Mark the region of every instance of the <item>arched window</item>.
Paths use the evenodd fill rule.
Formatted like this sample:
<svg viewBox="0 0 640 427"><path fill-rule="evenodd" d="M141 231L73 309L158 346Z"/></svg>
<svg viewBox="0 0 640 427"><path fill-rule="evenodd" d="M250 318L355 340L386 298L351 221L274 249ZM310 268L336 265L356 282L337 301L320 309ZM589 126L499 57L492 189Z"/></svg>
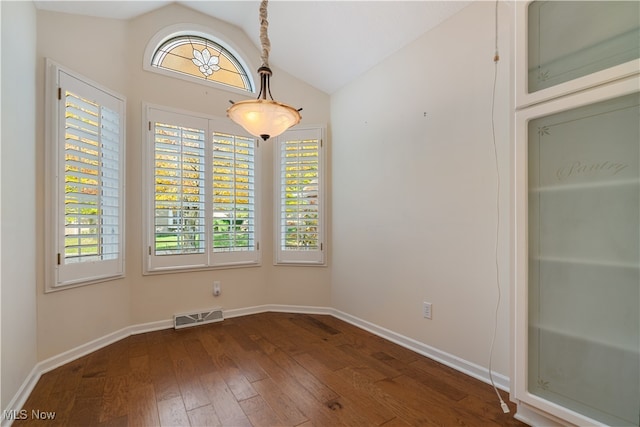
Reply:
<svg viewBox="0 0 640 427"><path fill-rule="evenodd" d="M204 80L218 83L227 86L249 92L254 92L253 82L245 67L237 57L227 47L222 46L220 42L212 40L204 35L192 33L188 34L182 32L167 38L156 47L151 57L151 67L158 69L177 73L183 76L189 76Z"/></svg>

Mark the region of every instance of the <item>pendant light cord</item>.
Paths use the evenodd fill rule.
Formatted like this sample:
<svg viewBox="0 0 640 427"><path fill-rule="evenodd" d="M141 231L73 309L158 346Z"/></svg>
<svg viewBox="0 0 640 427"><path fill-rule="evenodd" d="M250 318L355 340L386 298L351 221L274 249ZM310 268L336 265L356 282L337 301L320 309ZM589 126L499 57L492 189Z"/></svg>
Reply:
<svg viewBox="0 0 640 427"><path fill-rule="evenodd" d="M262 0L259 11L260 25L260 39L262 52L261 57L262 63L262 67L266 67L269 68L269 55L271 47L270 42L268 35L268 31L267 8L268 0Z"/></svg>
<svg viewBox="0 0 640 427"><path fill-rule="evenodd" d="M501 300L500 272L498 258L498 248L500 224L500 207L499 205L501 184L498 163L498 159L495 124L495 109L499 58L498 41L498 0L495 0L495 51L493 59L494 63L494 71L492 92L491 105L491 122L493 149L496 178L496 221L495 238L494 255L497 293L497 298L494 316L494 325L490 348L489 363L489 376L491 384L498 398L501 407L504 413L509 413L510 409L501 396L498 389L495 384L493 378L492 363L494 348L498 324L498 317Z"/></svg>

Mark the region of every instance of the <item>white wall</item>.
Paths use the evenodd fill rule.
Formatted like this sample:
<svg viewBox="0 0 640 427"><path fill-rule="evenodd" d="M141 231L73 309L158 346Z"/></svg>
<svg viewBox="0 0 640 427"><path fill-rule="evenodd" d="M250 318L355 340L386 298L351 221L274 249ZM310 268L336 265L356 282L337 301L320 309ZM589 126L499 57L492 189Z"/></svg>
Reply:
<svg viewBox="0 0 640 427"><path fill-rule="evenodd" d="M142 229L142 146L143 142L142 105L147 102L224 118L229 99L240 100L239 94L157 74L143 70L143 55L148 42L160 29L177 24L188 23L203 26L232 41L249 62L259 60L259 52L242 31L233 26L176 4L171 5L128 21L96 18L38 10L38 106L43 105L44 83L44 57L49 58L127 97L126 205L126 275L125 279L43 294L44 262L38 262L38 354L41 361L128 326L169 319L176 313L219 306L227 310L276 303L284 304L328 306L330 301L330 270L325 267L276 267L272 265L272 176L273 161L270 142L263 144L263 155L261 183L265 191L263 196L262 249L263 265L255 268L231 269L143 276L142 272L143 252ZM329 119L329 96L273 67L272 92L277 99L303 108L303 124L326 124ZM38 122L38 152L44 152L43 118L41 113ZM222 281L222 295L216 299L212 295L213 279ZM44 201L42 172L38 176L38 199ZM44 167L43 159L39 158L39 171Z"/></svg>
<svg viewBox="0 0 640 427"><path fill-rule="evenodd" d="M7 409L9 404L37 362L36 337L36 282L35 267L36 249L35 144L35 84L36 12L32 2L2 2L0 4L1 11L2 115L0 183L1 207L1 282L2 288L0 360L1 368L0 410Z"/></svg>
<svg viewBox="0 0 640 427"><path fill-rule="evenodd" d="M494 2L475 2L439 26L375 67L331 97L331 117L333 148L333 238L332 303L333 307L483 367L487 367L497 296L494 250L496 234L496 172L494 164L491 125L491 99L494 65ZM509 264L510 64L509 53L511 12L506 4L500 4L501 57L497 95L496 124L499 170L502 183L499 202L501 219L498 255L502 295L493 369L505 375L509 375ZM422 301L433 303L433 320L422 318Z"/></svg>

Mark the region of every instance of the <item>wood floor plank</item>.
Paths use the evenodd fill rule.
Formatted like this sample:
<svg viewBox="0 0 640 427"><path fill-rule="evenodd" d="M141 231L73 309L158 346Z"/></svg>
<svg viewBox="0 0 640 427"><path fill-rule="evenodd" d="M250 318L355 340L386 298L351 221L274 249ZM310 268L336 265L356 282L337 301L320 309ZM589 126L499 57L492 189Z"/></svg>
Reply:
<svg viewBox="0 0 640 427"><path fill-rule="evenodd" d="M342 321L331 316L327 316L322 320L326 323L341 330L345 338L346 343L357 349L362 349L367 348L370 353L374 353L377 351L384 351L390 354L394 357L406 363L410 363L422 356L408 349L377 336L355 326Z"/></svg>
<svg viewBox="0 0 640 427"><path fill-rule="evenodd" d="M320 402L324 402L338 398L338 394L327 385L314 376L314 374L300 365L295 359L279 350L270 355L270 358L281 368L291 376L315 398Z"/></svg>
<svg viewBox="0 0 640 427"><path fill-rule="evenodd" d="M509 401L505 401L510 408L511 413L504 413L498 403L499 402L497 398L493 401L488 402L486 399L481 399L473 395L469 395L459 403L464 404L464 407L469 409L469 413L477 414L481 414L482 417L490 420L502 426L517 426L522 424L519 421L515 420L511 414L515 412L515 404Z"/></svg>
<svg viewBox="0 0 640 427"><path fill-rule="evenodd" d="M499 402L492 387L488 384L484 383L466 375L462 375L454 369L438 362L427 358L421 358L411 363L411 366L430 374L430 375L439 377L441 380L453 387L463 390L468 394L476 397L495 407L499 408L498 403ZM508 400L506 393L502 392L504 401Z"/></svg>
<svg viewBox="0 0 640 427"><path fill-rule="evenodd" d="M224 326L225 333L229 335L244 351L251 351L258 350L256 343L247 335L243 331L238 324L229 324Z"/></svg>
<svg viewBox="0 0 640 427"><path fill-rule="evenodd" d="M108 420L108 421L101 422L97 424L100 427L128 427L129 425L128 416L125 415L120 417Z"/></svg>
<svg viewBox="0 0 640 427"><path fill-rule="evenodd" d="M107 365L105 375L108 377L113 377L128 374L129 348L129 340L122 340L112 344L106 348L107 350Z"/></svg>
<svg viewBox="0 0 640 427"><path fill-rule="evenodd" d="M251 424L245 413L243 411L235 397L228 387L221 375L217 372L213 372L203 376L202 379L206 393L213 408L222 425L250 426Z"/></svg>
<svg viewBox="0 0 640 427"><path fill-rule="evenodd" d="M281 420L287 425L297 425L305 422L309 419L298 409L294 400L284 392L282 388L272 380L268 378L253 383L254 387L262 398L266 401Z"/></svg>
<svg viewBox="0 0 640 427"><path fill-rule="evenodd" d="M396 417L381 425L381 427L412 427L412 425L401 419Z"/></svg>
<svg viewBox="0 0 640 427"><path fill-rule="evenodd" d="M82 396L88 398L97 397L102 398L106 381L106 377L82 377L80 381L77 389L77 393Z"/></svg>
<svg viewBox="0 0 640 427"><path fill-rule="evenodd" d="M353 357L349 354L338 347L328 346L324 343L320 343L315 345L307 352L314 355L320 362L324 364L327 368L335 371L349 366L353 366L359 364L359 360Z"/></svg>
<svg viewBox="0 0 640 427"><path fill-rule="evenodd" d="M326 323L321 319L316 317L299 314L294 314L289 317L290 322L302 328L323 340L339 334L342 333Z"/></svg>
<svg viewBox="0 0 640 427"><path fill-rule="evenodd" d="M212 363L211 355L207 352L199 335L197 337L186 339L184 341L184 347L189 356L196 371L202 375L213 371L217 368Z"/></svg>
<svg viewBox="0 0 640 427"><path fill-rule="evenodd" d="M385 352L395 358L405 363L410 363L423 357L417 353L402 346L384 339L378 336L372 335L367 342L367 346L374 350L372 354L378 351Z"/></svg>
<svg viewBox="0 0 640 427"><path fill-rule="evenodd" d="M362 374L360 369L356 369L347 367L342 372L345 377L350 377L354 388L364 391L368 394L375 403L387 409L399 419L400 424L405 423L418 426L425 425L448 425L440 421L431 414L427 413L421 408L411 405L407 405L406 401L412 399L413 396L398 392L398 390L385 390L385 381L374 381L369 376Z"/></svg>
<svg viewBox="0 0 640 427"><path fill-rule="evenodd" d="M258 394L252 385L237 367L233 366L228 366L220 371L220 374L227 385L238 401L240 401L251 398Z"/></svg>
<svg viewBox="0 0 640 427"><path fill-rule="evenodd" d="M426 387L430 388L435 393L442 394L448 398L455 401L459 401L468 396L468 393L463 389L443 380L438 376L425 371L421 370L414 366L401 361L384 352L377 352L371 356L392 367L399 372L422 383Z"/></svg>
<svg viewBox="0 0 640 427"><path fill-rule="evenodd" d="M134 427L155 426L159 426L159 419L158 410L155 397L155 392L152 385L146 385L129 390L128 409L128 416L129 426Z"/></svg>
<svg viewBox="0 0 640 427"><path fill-rule="evenodd" d="M318 326L321 322L313 321L304 322L303 317L305 315L295 314L289 314L285 316L274 317L273 322L281 331L285 331L290 337L294 337L299 349L298 351L306 351L308 344L318 344L335 335L327 332Z"/></svg>
<svg viewBox="0 0 640 427"><path fill-rule="evenodd" d="M203 337L203 345L212 356L213 361L218 367L222 368L233 365L237 367L245 378L250 382L258 381L267 377L267 374L255 360L256 352L243 350L237 342L229 337L225 339L218 335L224 333L224 329L220 328L211 329L210 337L205 340ZM223 352L215 349L216 345L224 348Z"/></svg>
<svg viewBox="0 0 640 427"><path fill-rule="evenodd" d="M381 425L395 417L392 411L376 402L371 396L366 387L361 387L354 379L347 367L338 371L332 371L327 368L309 354L305 353L300 355L295 356L302 366L314 375L319 378L339 396L342 398L342 406L347 406L366 417L367 422L371 425Z"/></svg>
<svg viewBox="0 0 640 427"><path fill-rule="evenodd" d="M156 398L158 401L181 396L179 386L173 368L173 363L170 357L165 343L161 340L148 340L149 346L149 374L156 393Z"/></svg>
<svg viewBox="0 0 640 427"><path fill-rule="evenodd" d="M227 354L224 350L224 346L219 343L212 334L202 333L198 338L202 353L200 357L203 363L208 358L208 366L198 370L198 375L204 375L210 372L218 371L238 401L250 398L257 395L250 382L245 376L242 371L238 366Z"/></svg>
<svg viewBox="0 0 640 427"><path fill-rule="evenodd" d="M319 426L376 426L395 427L418 426L496 426L523 427L522 423L513 418L513 413L504 414L491 386L331 316L281 313L262 313L181 330L168 329L132 336L112 344L42 375L23 408L28 411L33 409L57 413L54 420L15 420L14 426L107 426L111 427L156 426ZM506 402L513 409L507 395L503 393Z"/></svg>
<svg viewBox="0 0 640 427"><path fill-rule="evenodd" d="M286 394L293 398L304 393L314 397L314 399L323 404L330 400L334 400L341 397L325 385L322 387L311 387L308 389L297 381L292 375L280 366L270 357L266 355L256 354L256 358L270 378L277 383Z"/></svg>
<svg viewBox="0 0 640 427"><path fill-rule="evenodd" d="M349 410L344 413L336 409L341 408L338 397L331 402L319 401L312 396L303 386L296 381L274 361L265 354L256 353L255 362L261 365L268 376L263 381L271 382L278 385L280 392L296 403L296 408L316 425L322 426L343 425L347 424L354 425L358 425L350 419L353 418ZM254 387L260 394L259 382L253 382ZM263 396L268 403L272 396ZM331 407L329 403L334 403ZM274 401L269 403L278 403ZM266 392L266 388L262 391Z"/></svg>
<svg viewBox="0 0 640 427"><path fill-rule="evenodd" d="M416 391L422 390L419 383L403 375L396 378L388 380L382 380L377 383L382 385L383 390L397 396L405 396L402 400L406 407L429 415L430 419L440 420L445 425L459 425L462 423L469 426L475 426L496 427L500 425L495 423L479 414L468 415L465 407L456 403L432 394L416 394Z"/></svg>
<svg viewBox="0 0 640 427"><path fill-rule="evenodd" d="M99 423L101 404L101 398L97 397L88 398L80 397L76 397L68 418L68 426L91 426Z"/></svg>
<svg viewBox="0 0 640 427"><path fill-rule="evenodd" d="M189 419L183 402L181 397L175 397L175 398L163 400L158 402L157 403L160 425L165 427L184 426L190 425Z"/></svg>
<svg viewBox="0 0 640 427"><path fill-rule="evenodd" d="M440 418L426 407L420 407L416 405L412 396L408 396L392 379L384 379L375 383L374 393L376 400L382 403L392 410L397 418L413 426L441 426L456 425L451 423L451 418L448 414L445 419Z"/></svg>
<svg viewBox="0 0 640 427"><path fill-rule="evenodd" d="M278 417L278 416L274 411L264 400L259 394L253 397L239 402L243 410L254 427L266 427L287 425L287 423Z"/></svg>
<svg viewBox="0 0 640 427"><path fill-rule="evenodd" d="M307 351L310 343L316 344L322 340L319 337L305 330L294 325L290 320L290 314L282 313L263 313L259 315L246 316L237 320L240 327L244 331L256 341L263 339L288 354L296 354L300 352ZM290 329L295 326L296 332Z"/></svg>
<svg viewBox="0 0 640 427"><path fill-rule="evenodd" d="M105 377L108 365L109 359L109 350L104 348L96 351L88 355L86 364L83 370L83 377Z"/></svg>
<svg viewBox="0 0 640 427"><path fill-rule="evenodd" d="M130 389L146 385L152 385L152 379L150 373L148 356L144 354L145 355L132 357L129 360L129 365L128 385Z"/></svg>
<svg viewBox="0 0 640 427"><path fill-rule="evenodd" d="M169 342L168 349L173 365L175 376L179 385L180 391L186 410L190 410L210 403L207 397L207 393L199 379L200 378L189 355L186 350L183 341Z"/></svg>
<svg viewBox="0 0 640 427"><path fill-rule="evenodd" d="M148 355L148 345L147 341L146 334L139 334L135 335L132 335L129 339L128 354L130 358L134 358Z"/></svg>
<svg viewBox="0 0 640 427"><path fill-rule="evenodd" d="M212 405L208 405L193 409L187 412L190 423L190 425L194 427L201 426L213 427L222 426L222 424L217 415Z"/></svg>
<svg viewBox="0 0 640 427"><path fill-rule="evenodd" d="M82 378L83 368L86 362L86 358L81 358L62 366L61 371L57 378L53 391L56 392L71 390L75 391L77 388Z"/></svg>
<svg viewBox="0 0 640 427"><path fill-rule="evenodd" d="M69 389L65 390L55 390L51 392L47 401L37 403L32 407L28 409L30 415L33 409L38 410L38 409L55 412L56 414L55 420L50 424L54 426L64 426L68 425L68 420L72 410L76 397L78 397L75 389ZM39 425L38 421L29 418L35 425Z"/></svg>
<svg viewBox="0 0 640 427"><path fill-rule="evenodd" d="M362 365L364 361L365 365L377 371L386 378L393 378L401 375L401 372L389 365L380 361L373 356L368 348L361 348L359 349L347 344L338 346L338 349L354 359L359 360Z"/></svg>
<svg viewBox="0 0 640 427"><path fill-rule="evenodd" d="M128 390L128 375L119 375L121 376L110 377L105 379L105 385L103 391L103 395L101 403L101 410L99 418L100 422L105 422L128 414L129 407Z"/></svg>

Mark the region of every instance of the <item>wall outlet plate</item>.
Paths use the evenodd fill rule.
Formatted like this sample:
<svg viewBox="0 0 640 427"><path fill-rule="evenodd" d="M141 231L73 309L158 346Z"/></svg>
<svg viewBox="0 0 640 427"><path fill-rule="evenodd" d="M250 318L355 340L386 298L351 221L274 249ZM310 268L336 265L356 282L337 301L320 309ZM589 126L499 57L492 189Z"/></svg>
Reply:
<svg viewBox="0 0 640 427"><path fill-rule="evenodd" d="M423 302L423 317L428 319L432 319L432 304L429 302Z"/></svg>

